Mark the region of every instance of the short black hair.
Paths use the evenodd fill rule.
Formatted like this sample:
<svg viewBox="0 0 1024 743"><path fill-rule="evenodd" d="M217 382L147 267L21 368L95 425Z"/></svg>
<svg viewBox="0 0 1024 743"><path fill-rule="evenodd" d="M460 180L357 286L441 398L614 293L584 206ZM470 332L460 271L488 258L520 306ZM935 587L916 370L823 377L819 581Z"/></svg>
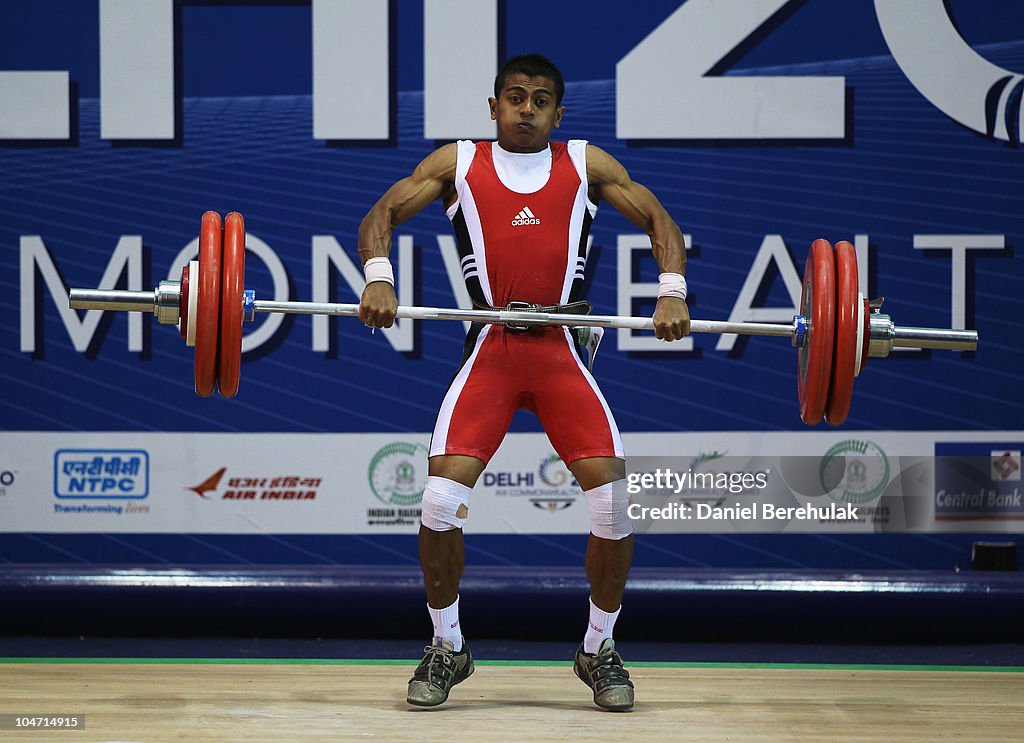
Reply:
<svg viewBox="0 0 1024 743"><path fill-rule="evenodd" d="M498 71L494 84L494 95L497 99L509 75L523 74L529 77L545 77L551 80L555 85L556 105L560 105L564 92L564 81L561 71L547 58L541 54L532 53L512 57L505 62Z"/></svg>

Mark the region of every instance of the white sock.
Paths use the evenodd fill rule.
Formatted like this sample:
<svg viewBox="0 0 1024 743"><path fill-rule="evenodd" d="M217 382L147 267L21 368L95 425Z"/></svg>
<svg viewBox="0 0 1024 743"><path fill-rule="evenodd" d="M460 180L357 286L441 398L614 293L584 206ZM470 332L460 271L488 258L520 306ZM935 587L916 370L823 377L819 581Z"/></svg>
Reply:
<svg viewBox="0 0 1024 743"><path fill-rule="evenodd" d="M596 606L591 597L590 602L590 617L583 643L584 652L591 654L596 654L604 640L612 638L614 625L621 610L621 606L613 613L606 612Z"/></svg>
<svg viewBox="0 0 1024 743"><path fill-rule="evenodd" d="M461 651L463 643L459 618L459 597L457 596L454 602L449 606L441 609L437 609L427 606L433 626L435 637L445 639L452 643L456 652Z"/></svg>

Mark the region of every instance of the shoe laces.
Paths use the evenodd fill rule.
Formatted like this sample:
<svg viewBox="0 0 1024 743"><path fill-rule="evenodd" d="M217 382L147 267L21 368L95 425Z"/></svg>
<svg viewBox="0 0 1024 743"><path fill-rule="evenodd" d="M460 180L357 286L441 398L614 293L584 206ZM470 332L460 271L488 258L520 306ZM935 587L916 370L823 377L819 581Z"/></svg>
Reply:
<svg viewBox="0 0 1024 743"><path fill-rule="evenodd" d="M444 688L450 684L456 672L456 664L453 651L446 648L434 645L424 647L425 655L413 674L413 680L425 682L429 685Z"/></svg>

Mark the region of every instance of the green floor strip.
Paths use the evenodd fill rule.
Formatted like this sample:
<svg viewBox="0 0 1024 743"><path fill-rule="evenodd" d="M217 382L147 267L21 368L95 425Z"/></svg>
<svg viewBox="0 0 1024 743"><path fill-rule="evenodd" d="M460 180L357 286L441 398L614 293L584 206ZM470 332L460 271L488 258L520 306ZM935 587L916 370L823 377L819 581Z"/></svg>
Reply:
<svg viewBox="0 0 1024 743"><path fill-rule="evenodd" d="M338 666L364 665L377 666L405 666L414 667L417 661L397 659L345 659L241 658L95 658L80 657L60 658L36 657L0 657L0 665L9 664L73 665L90 664L117 665L293 665ZM703 662L642 661L626 663L629 668L728 669L805 670L865 671L976 672L1024 673L1024 666L930 665L892 664L753 662ZM478 666L500 666L565 667L571 665L571 661L527 660L476 660Z"/></svg>

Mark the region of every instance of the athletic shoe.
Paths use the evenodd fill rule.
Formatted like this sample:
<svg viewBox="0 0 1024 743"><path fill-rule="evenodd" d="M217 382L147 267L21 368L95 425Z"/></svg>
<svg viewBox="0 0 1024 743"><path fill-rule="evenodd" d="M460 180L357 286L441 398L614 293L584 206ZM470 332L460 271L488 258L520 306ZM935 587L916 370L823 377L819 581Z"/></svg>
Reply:
<svg viewBox="0 0 1024 743"><path fill-rule="evenodd" d="M409 682L407 698L407 703L418 706L437 706L446 701L452 687L468 678L475 670L472 656L465 641L461 651L455 653L453 644L447 640L435 637L433 644L424 648L425 654Z"/></svg>
<svg viewBox="0 0 1024 743"><path fill-rule="evenodd" d="M609 637L603 641L597 654L584 653L582 644L575 655L574 673L593 690L595 704L605 709L615 711L630 711L634 703L634 687L629 678L629 673L624 669L621 657L615 650L614 641Z"/></svg>

